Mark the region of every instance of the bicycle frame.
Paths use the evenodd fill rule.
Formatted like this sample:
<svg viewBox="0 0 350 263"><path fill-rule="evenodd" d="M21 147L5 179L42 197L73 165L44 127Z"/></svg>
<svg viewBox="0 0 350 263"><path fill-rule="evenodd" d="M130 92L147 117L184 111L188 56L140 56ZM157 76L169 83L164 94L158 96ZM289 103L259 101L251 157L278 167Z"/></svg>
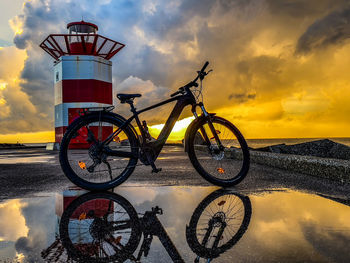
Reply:
<svg viewBox="0 0 350 263"><path fill-rule="evenodd" d="M151 147L154 151L156 157L158 156L170 134L175 124L182 112L185 107L192 104L192 111L197 118L194 107L198 105L191 91L188 89L186 94L177 96L171 98L138 111L137 111L132 102L130 104L133 115L128 119L115 131L102 142L102 146L112 141L114 137L118 135L123 129L130 125L133 120L135 119L140 131L142 137L142 141L141 148L146 146ZM172 102L177 101L167 120L158 137L155 141L149 142L146 143L146 137L145 132L138 116L139 114L148 111ZM130 153L125 153L118 151L114 151L115 153L113 151L109 154L113 155L125 157L130 157ZM202 110L206 113L204 106L201 105Z"/></svg>

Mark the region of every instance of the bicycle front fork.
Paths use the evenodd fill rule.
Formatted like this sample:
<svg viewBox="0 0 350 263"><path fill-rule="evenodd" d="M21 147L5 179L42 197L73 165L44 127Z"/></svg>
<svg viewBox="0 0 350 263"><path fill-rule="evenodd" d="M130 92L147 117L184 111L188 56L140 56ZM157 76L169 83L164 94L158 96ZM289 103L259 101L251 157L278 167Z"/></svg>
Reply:
<svg viewBox="0 0 350 263"><path fill-rule="evenodd" d="M203 113L203 115L207 118L207 122L210 130L213 135L214 136L210 138L214 138L216 143L221 151L222 150L225 149L224 148L218 136L218 134L214 126L211 118L211 114L208 113L205 108L202 102L199 103L192 106L192 112L196 119L197 117L198 119L198 115L196 111L196 107L199 106L201 109ZM208 148L211 144L210 139L207 134L207 133L202 125L200 128L200 132L201 132L204 139L208 146Z"/></svg>

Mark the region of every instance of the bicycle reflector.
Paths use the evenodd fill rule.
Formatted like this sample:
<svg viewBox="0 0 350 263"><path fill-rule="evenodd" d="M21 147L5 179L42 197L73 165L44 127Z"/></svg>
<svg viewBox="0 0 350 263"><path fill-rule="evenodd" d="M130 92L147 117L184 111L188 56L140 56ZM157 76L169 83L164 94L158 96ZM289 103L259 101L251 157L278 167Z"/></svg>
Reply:
<svg viewBox="0 0 350 263"><path fill-rule="evenodd" d="M226 171L222 168L217 168L217 170L220 174L224 174L225 172Z"/></svg>
<svg viewBox="0 0 350 263"><path fill-rule="evenodd" d="M216 134L220 134L221 132L222 131L216 130ZM210 138L211 140L215 138L215 136L214 136Z"/></svg>
<svg viewBox="0 0 350 263"><path fill-rule="evenodd" d="M219 202L218 205L219 206L221 206L225 204L226 202L227 201L223 200Z"/></svg>
<svg viewBox="0 0 350 263"><path fill-rule="evenodd" d="M116 244L120 244L120 242L122 238L122 236L119 236L115 238L115 242Z"/></svg>
<svg viewBox="0 0 350 263"><path fill-rule="evenodd" d="M84 212L80 214L78 220L79 218L79 221L87 219L86 218L86 213Z"/></svg>
<svg viewBox="0 0 350 263"><path fill-rule="evenodd" d="M80 168L84 170L86 169L86 164L84 162L80 161L78 163Z"/></svg>

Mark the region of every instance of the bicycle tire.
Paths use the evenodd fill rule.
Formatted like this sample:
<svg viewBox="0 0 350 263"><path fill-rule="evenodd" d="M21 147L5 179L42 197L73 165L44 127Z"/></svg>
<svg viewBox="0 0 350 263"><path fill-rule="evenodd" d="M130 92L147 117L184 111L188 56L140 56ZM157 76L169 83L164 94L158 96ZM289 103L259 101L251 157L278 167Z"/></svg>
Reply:
<svg viewBox="0 0 350 263"><path fill-rule="evenodd" d="M123 197L117 194L109 192L90 192L83 195L72 201L64 211L61 218L59 225L60 241L61 239L62 244L67 251L68 255L79 262L123 262L131 255L132 255L137 248L141 238L141 227L138 215L133 206ZM69 224L72 217L77 217L73 214L77 212L88 214L87 208L88 209L94 208L89 203L90 201L99 200L101 203L101 199L115 202L123 209L130 219L131 224L130 225L131 233L127 243L123 245L122 249L119 254L113 256L101 258L94 258L87 253L91 253L91 246L89 250L81 249L78 245L74 245L70 237L70 230ZM80 217L77 221L81 222Z"/></svg>
<svg viewBox="0 0 350 263"><path fill-rule="evenodd" d="M74 139L79 130L88 125L98 122L102 122L114 126L119 127L124 123L122 120L115 118L113 114L109 113L100 112L98 113L91 113L81 117L76 120L70 125L65 133L61 142L59 156L60 164L63 171L66 176L71 182L80 187L91 191L106 190L116 187L125 181L131 174L134 170L138 160L138 157L131 157L127 160L122 159L125 164L123 167L117 169L124 169L114 178L110 175L111 179L103 182L92 182L87 180L87 173L90 177L94 177L86 171L85 176L77 174L79 170L78 165L73 166L68 157L68 151L71 151L70 146L71 141ZM133 156L138 156L138 141L130 127L125 127L122 131L127 138L129 146L127 146ZM87 159L88 153L87 151L85 154ZM106 171L111 167L107 167ZM78 161L77 159L72 161Z"/></svg>
<svg viewBox="0 0 350 263"><path fill-rule="evenodd" d="M243 136L235 126L226 119L216 116L209 116L200 120L192 126L189 132L188 145L188 156L193 166L202 177L213 184L225 187L233 186L241 182L246 176L249 170L250 162L250 157L247 144ZM214 126L223 127L227 129L223 135L218 135L219 137L231 132L232 140L220 139L229 145L231 140L238 147L228 146L222 152L220 149L220 154L209 154L206 148L211 147L215 144L215 140L209 142L214 144L208 146L200 132L201 128L209 130L207 126L209 117ZM198 145L197 139L198 141L198 135L202 136L202 145ZM203 161L200 161L198 157L203 157ZM223 165L227 166L227 169L222 168ZM229 176L226 180L224 176ZM200 151L196 149L200 147ZM214 135L213 137L210 139L214 139ZM220 174L219 172L223 173L225 174Z"/></svg>
<svg viewBox="0 0 350 263"><path fill-rule="evenodd" d="M248 228L250 221L252 212L251 203L249 197L240 194L227 191L223 189L220 189L213 192L203 199L197 207L194 212L191 218L188 226L186 226L186 238L191 250L199 256L207 259L219 257L223 253L234 246L242 237ZM206 247L205 244L201 244L198 238L200 235L197 230L198 230L198 225L201 217L207 208L210 213L214 213L212 210L219 207L216 203L222 202L224 196L229 196L231 195L237 198L241 202L244 209L242 221L239 227L236 232L232 231L227 231L226 234L232 236L227 242L215 248ZM231 201L231 203L225 203L226 207L231 210L228 214L230 213L234 207L233 202L236 206L238 202L229 198ZM210 206L214 201L216 202L213 209ZM237 216L237 213L233 213L233 215Z"/></svg>

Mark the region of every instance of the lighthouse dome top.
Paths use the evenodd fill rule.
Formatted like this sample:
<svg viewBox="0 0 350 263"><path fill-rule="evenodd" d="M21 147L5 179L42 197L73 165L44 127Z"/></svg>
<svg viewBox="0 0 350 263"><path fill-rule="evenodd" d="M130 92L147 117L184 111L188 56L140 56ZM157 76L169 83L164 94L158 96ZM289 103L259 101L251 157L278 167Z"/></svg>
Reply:
<svg viewBox="0 0 350 263"><path fill-rule="evenodd" d="M67 28L70 32L75 31L73 32L86 33L96 33L97 29L98 31L98 26L92 23L88 22L86 22L82 20L83 21L77 22L72 22L67 24Z"/></svg>
<svg viewBox="0 0 350 263"><path fill-rule="evenodd" d="M57 61L61 56L78 55L98 56L108 60L110 59L122 49L126 45L106 37L97 34L98 26L89 22L82 21L78 22L72 22L67 24L68 34L50 34L39 46Z"/></svg>

